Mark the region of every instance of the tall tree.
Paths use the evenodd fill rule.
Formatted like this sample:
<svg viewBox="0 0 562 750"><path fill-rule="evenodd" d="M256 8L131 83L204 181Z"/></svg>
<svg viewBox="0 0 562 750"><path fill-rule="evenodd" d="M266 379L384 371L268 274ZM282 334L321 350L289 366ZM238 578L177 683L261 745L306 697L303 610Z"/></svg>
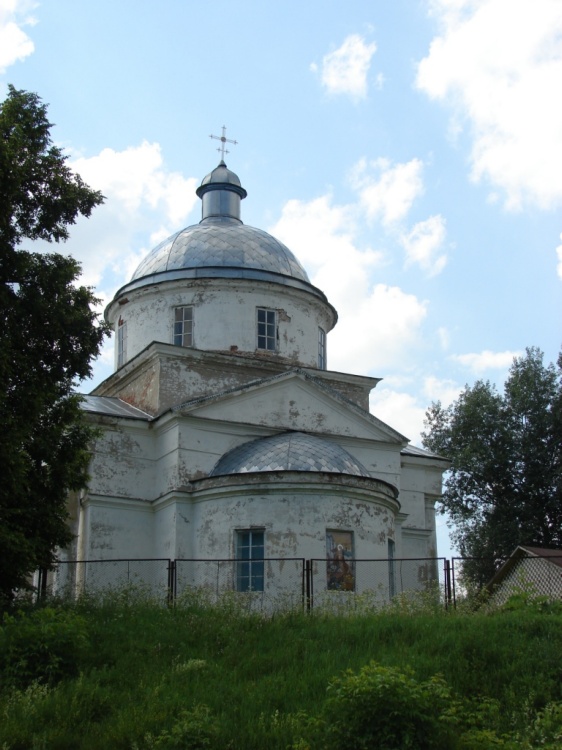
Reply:
<svg viewBox="0 0 562 750"><path fill-rule="evenodd" d="M479 381L464 390L456 402L445 409L438 401L427 410L423 442L427 448L448 457L452 464L447 476L441 506L451 519L453 541L465 559L464 572L480 586L491 578L501 560L507 557L519 544L562 549L562 353L558 362L558 370L552 365L544 366L542 352L536 348L528 348L524 357L514 359L502 396L490 382Z"/></svg>
<svg viewBox="0 0 562 750"><path fill-rule="evenodd" d="M10 88L6 99L0 106L0 467L0 604L12 597L15 590L27 586L30 574L37 568L51 566L56 548L70 542L66 508L67 493L83 486L87 478L88 444L93 434L80 409L80 398L72 392L78 381L91 373L91 362L97 355L107 330L93 309L97 301L89 288L77 284L81 266L69 256L30 252L20 247L24 240L66 241L70 227L79 215L89 216L93 208L104 200L102 194L89 188L68 166L64 152L52 144L46 107L36 94Z"/></svg>

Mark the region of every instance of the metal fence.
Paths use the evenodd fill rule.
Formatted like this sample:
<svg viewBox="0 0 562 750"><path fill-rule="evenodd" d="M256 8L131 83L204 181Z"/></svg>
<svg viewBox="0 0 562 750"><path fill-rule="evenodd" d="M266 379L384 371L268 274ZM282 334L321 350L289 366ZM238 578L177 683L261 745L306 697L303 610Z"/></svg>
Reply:
<svg viewBox="0 0 562 750"><path fill-rule="evenodd" d="M476 588L465 570L470 558L376 559L335 560L322 558L212 559L123 559L76 561L60 561L49 571L38 571L33 582L40 596L67 596L114 594L133 589L168 602L233 603L250 611L268 612L299 609L341 612L380 607L392 601L427 604L449 607L472 595ZM513 596L562 600L562 554L545 556L515 555L507 560L493 560L494 577L480 589L491 603L503 605Z"/></svg>
<svg viewBox="0 0 562 750"><path fill-rule="evenodd" d="M411 604L436 604L448 607L451 602L450 578L448 561L444 558L435 558L413 559L378 559L339 561L320 559L310 560L310 597L313 608L336 612L349 609L361 609L384 606L399 597L405 604L407 599Z"/></svg>
<svg viewBox="0 0 562 750"><path fill-rule="evenodd" d="M452 596L454 603L471 596L475 589L480 589L490 603L501 606L514 597L523 597L528 600L540 598L548 600L562 600L562 553L533 555L528 554L521 550L509 558L492 560L484 558L452 558L450 570ZM476 586L470 576L470 563L486 563L490 570L496 571L483 587Z"/></svg>
<svg viewBox="0 0 562 750"><path fill-rule="evenodd" d="M123 559L72 561L59 561L52 570L39 570L35 584L40 595L69 596L78 596L84 594L104 594L122 592L128 589L144 590L152 596L161 596L169 599L173 580L173 562L168 559Z"/></svg>
<svg viewBox="0 0 562 750"><path fill-rule="evenodd" d="M126 559L83 561L59 561L52 570L39 572L34 582L40 595L75 596L85 594L112 594L132 588L167 601L215 603L229 601L249 610L268 612L299 609L317 609L335 612L382 606L398 596L429 596L433 602L447 606L451 603L450 566L445 558L356 560L336 562L332 560L295 558L239 559L158 559Z"/></svg>
<svg viewBox="0 0 562 750"><path fill-rule="evenodd" d="M269 612L303 608L306 600L306 561L302 558L269 558L252 560L244 559L201 560L189 559L178 559L173 562L173 599L180 601L198 600L215 604L219 602L231 601L248 610Z"/></svg>

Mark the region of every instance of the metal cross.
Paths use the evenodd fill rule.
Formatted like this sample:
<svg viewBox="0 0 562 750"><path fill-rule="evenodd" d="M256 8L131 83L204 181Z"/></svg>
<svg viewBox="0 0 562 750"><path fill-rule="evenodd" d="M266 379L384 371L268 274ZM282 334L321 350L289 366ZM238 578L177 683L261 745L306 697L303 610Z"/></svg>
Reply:
<svg viewBox="0 0 562 750"><path fill-rule="evenodd" d="M220 136L210 135L209 137L213 139L221 140L221 146L217 149L221 154L221 160L224 161L224 155L229 153L225 146L226 143L236 144L239 143L235 140L227 139L225 136L226 128L223 124L222 129L222 135Z"/></svg>

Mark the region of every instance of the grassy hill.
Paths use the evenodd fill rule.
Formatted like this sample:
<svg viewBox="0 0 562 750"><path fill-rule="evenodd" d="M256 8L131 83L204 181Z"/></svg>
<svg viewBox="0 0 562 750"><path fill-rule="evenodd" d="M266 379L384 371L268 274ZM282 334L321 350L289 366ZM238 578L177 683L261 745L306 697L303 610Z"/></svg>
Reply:
<svg viewBox="0 0 562 750"><path fill-rule="evenodd" d="M20 610L5 616L0 635L0 749L83 750L173 748L215 748L236 750L392 748L562 748L562 608L525 602L511 610L462 613L398 604L383 611L341 616L294 613L265 617L243 613L232 599L213 607L191 600L170 609L125 593L103 602L89 600Z"/></svg>

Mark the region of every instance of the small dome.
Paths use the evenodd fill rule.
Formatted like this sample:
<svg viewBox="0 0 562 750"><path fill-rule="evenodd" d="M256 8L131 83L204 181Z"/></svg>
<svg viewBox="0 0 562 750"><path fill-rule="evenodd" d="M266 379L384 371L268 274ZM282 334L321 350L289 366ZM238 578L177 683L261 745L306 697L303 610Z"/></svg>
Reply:
<svg viewBox="0 0 562 750"><path fill-rule="evenodd" d="M273 471L302 471L345 474L358 476L371 477L365 467L338 444L301 432L288 432L248 442L238 446L221 457L210 474L212 476Z"/></svg>
<svg viewBox="0 0 562 750"><path fill-rule="evenodd" d="M246 197L246 192L242 187L239 177L235 173L228 169L224 161L221 160L218 166L207 175L205 176L196 192L199 197L204 193L208 186L233 186L241 189L239 191L235 191L244 193L243 197Z"/></svg>

